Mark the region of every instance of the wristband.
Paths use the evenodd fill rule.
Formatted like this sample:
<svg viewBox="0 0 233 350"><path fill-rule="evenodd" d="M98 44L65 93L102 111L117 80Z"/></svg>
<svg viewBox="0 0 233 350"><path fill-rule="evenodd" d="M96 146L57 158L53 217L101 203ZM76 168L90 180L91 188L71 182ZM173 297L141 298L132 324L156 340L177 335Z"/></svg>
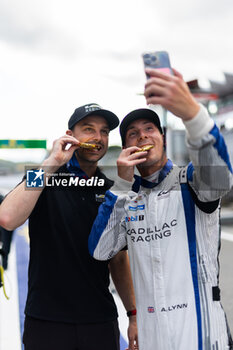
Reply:
<svg viewBox="0 0 233 350"><path fill-rule="evenodd" d="M133 316L137 314L137 310L135 309L133 310L127 311L127 315L128 317Z"/></svg>

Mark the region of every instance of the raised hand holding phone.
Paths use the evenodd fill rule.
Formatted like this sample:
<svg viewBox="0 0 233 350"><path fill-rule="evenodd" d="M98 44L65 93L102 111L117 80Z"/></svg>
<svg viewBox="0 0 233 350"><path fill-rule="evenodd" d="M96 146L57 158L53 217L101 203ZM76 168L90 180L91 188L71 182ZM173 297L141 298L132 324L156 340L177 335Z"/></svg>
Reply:
<svg viewBox="0 0 233 350"><path fill-rule="evenodd" d="M184 120L190 120L197 114L200 108L197 102L193 97L181 74L176 70L171 68L169 57L166 51L159 51L157 52L144 54L143 59L145 68L145 72L148 79L145 85L145 89L144 94L148 105L160 105L174 114Z"/></svg>
<svg viewBox="0 0 233 350"><path fill-rule="evenodd" d="M151 75L148 69L152 69L154 71L158 72L162 72L162 74L171 75L173 74L168 53L165 51L157 51L153 52L148 52L143 54L142 56L143 60L147 79L151 79ZM167 114L166 107L164 106L160 103L151 102L147 102L147 103L154 112L161 114L162 119L162 123L164 131L164 134L166 134L167 122ZM157 95L155 91L151 92L150 97L158 96ZM162 106L161 107L161 113L158 109L158 105Z"/></svg>

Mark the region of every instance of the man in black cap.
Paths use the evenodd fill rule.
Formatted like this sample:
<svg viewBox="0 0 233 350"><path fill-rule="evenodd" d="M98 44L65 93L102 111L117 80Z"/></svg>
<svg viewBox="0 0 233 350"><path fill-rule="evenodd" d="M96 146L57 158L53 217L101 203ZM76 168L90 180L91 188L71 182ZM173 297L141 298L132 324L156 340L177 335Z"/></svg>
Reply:
<svg viewBox="0 0 233 350"><path fill-rule="evenodd" d="M117 186L121 182L129 189L125 193L114 188L106 192L105 201L100 208L89 238L89 250L92 256L101 261L111 258L127 244L137 304L137 316L139 349L145 350L166 349L181 350L232 349L233 345L226 319L220 300L220 292L218 284L219 269L218 258L220 246L219 213L219 204L221 196L228 192L233 183L233 172L224 140L219 130L203 106L195 101L181 75L174 70L174 75L168 75L153 69L147 69L146 72L150 77L145 86L145 96L148 104L160 104L182 120L186 128L187 144L191 162L186 168L180 168L167 158L160 121L157 114L151 110L142 109L131 112L123 120L120 127L123 149L117 161L119 178ZM141 176L134 175L135 165Z"/></svg>
<svg viewBox="0 0 233 350"><path fill-rule="evenodd" d="M11 230L19 226L29 217L30 254L29 271L29 286L25 312L26 316L23 340L26 350L119 350L119 330L117 320L117 310L112 296L109 290L109 270L127 311L133 313L129 318L129 348L133 350L133 345L137 338L136 318L134 314L135 306L134 295L128 261L127 253L124 249L113 259L103 262L98 262L89 255L87 244L89 234L99 206L104 199L104 194L113 184L97 167L98 160L102 158L107 151L109 131L117 127L119 121L115 114L102 108L98 105L93 103L77 108L69 120L66 135L55 141L50 155L41 165L40 170L36 170L34 178L30 183L31 170L27 172L27 178L12 191L4 200L0 209L0 224ZM43 180L46 185L42 188L39 183ZM37 183L38 187L32 189Z"/></svg>

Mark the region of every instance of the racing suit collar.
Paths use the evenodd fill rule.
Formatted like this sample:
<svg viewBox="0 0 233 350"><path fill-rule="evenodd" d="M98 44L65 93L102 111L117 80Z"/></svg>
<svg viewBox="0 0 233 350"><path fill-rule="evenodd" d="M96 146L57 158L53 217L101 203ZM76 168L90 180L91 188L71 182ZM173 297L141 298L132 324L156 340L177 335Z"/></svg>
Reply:
<svg viewBox="0 0 233 350"><path fill-rule="evenodd" d="M71 159L67 162L65 166L69 173L72 173L76 177L87 179L89 178L87 174L82 170L78 161L74 153ZM95 176L99 178L104 179L105 185L106 190L113 186L114 182L106 177L101 171L98 166L96 170Z"/></svg>
<svg viewBox="0 0 233 350"><path fill-rule="evenodd" d="M171 160L169 158L168 160L164 167L160 170L157 182L151 182L145 179L140 176L136 175L134 175L135 181L132 187L132 189L134 192L138 192L140 188L140 186L142 186L146 188L153 188L157 186L161 183L171 170L173 168L173 164Z"/></svg>
<svg viewBox="0 0 233 350"><path fill-rule="evenodd" d="M77 159L75 155L75 153L73 153L73 155L71 159L67 162L66 167L69 172L74 174L74 175L79 177L82 178L88 179L89 178L87 174L82 170Z"/></svg>

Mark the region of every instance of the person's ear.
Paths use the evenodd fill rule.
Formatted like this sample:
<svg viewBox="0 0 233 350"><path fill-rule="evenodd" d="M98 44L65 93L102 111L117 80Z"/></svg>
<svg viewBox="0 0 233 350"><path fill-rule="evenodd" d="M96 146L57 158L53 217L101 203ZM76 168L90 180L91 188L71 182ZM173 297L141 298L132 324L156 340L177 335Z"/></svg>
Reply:
<svg viewBox="0 0 233 350"><path fill-rule="evenodd" d="M73 136L73 134L71 130L69 129L66 131L66 135Z"/></svg>

